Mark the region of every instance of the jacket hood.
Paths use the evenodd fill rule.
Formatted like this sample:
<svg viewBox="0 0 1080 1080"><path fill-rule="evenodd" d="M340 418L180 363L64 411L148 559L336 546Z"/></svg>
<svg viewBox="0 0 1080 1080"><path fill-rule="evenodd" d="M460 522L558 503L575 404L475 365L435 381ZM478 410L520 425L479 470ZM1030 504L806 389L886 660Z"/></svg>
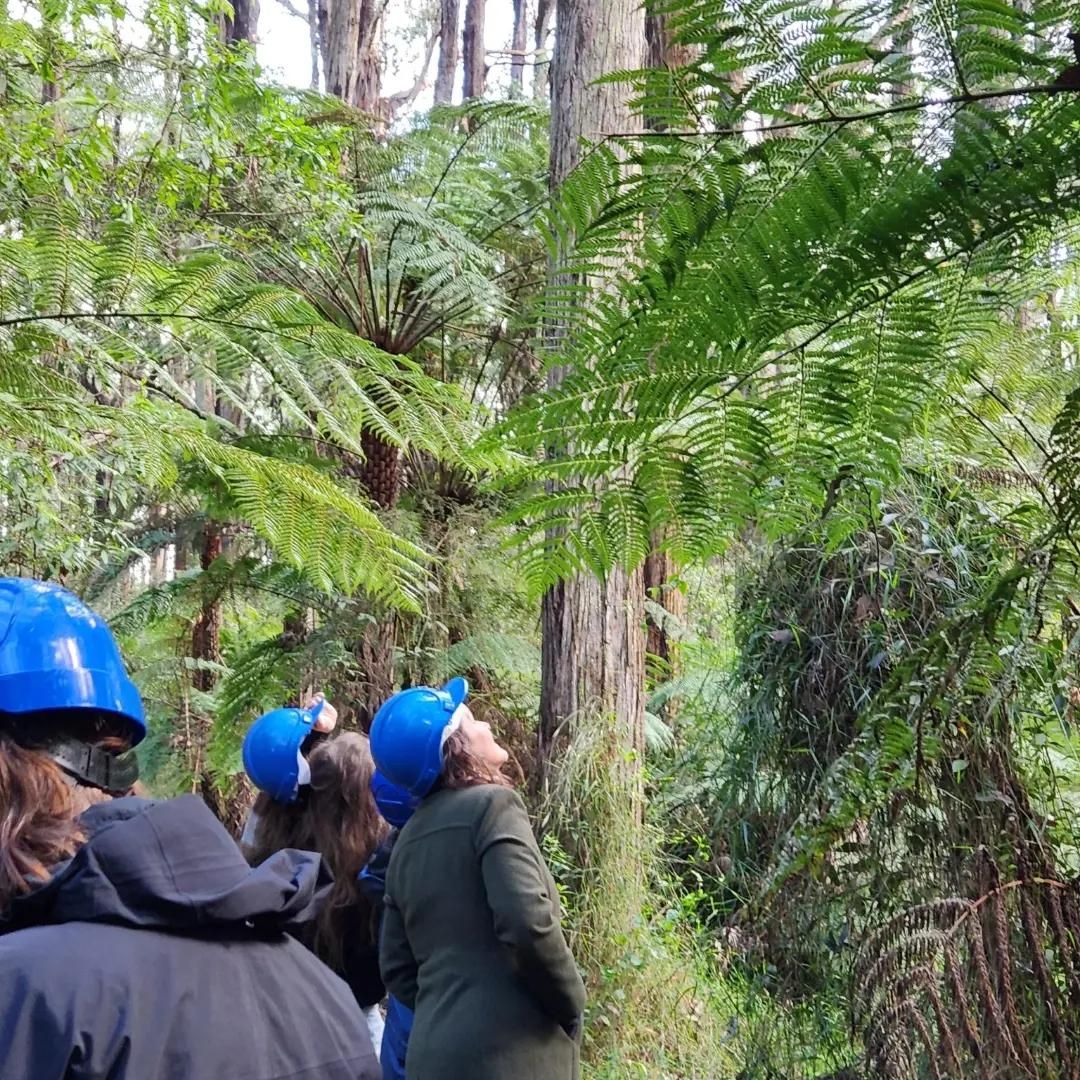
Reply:
<svg viewBox="0 0 1080 1080"><path fill-rule="evenodd" d="M189 795L160 802L130 796L93 806L80 818L89 839L70 861L59 866L50 881L12 904L7 919L0 921L0 933L25 927L81 921L106 923L191 934L207 933L243 937L298 930L315 917L332 881L316 853L282 850L256 868L249 868L234 840L198 796Z"/></svg>

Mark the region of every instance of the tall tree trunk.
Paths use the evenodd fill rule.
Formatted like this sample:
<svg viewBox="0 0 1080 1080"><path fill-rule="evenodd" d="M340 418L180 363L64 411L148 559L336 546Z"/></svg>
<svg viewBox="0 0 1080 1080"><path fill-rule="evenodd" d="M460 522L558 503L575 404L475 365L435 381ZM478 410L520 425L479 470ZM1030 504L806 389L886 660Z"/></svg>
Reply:
<svg viewBox="0 0 1080 1080"><path fill-rule="evenodd" d="M550 92L551 78L551 68L550 57L547 52L547 41L550 30L551 20L554 10L554 0L538 0L536 17L534 25L534 68L533 97L538 100L545 100Z"/></svg>
<svg viewBox="0 0 1080 1080"><path fill-rule="evenodd" d="M672 583L678 572L678 567L670 553L660 549L659 538L655 538L653 546L643 566L644 588L646 598L664 609L665 615L657 617L647 613L647 633L646 652L658 662L658 675L661 679L676 674L678 663L678 645L669 632L667 622L669 618L679 622L685 619L687 611L686 595Z"/></svg>
<svg viewBox="0 0 1080 1080"><path fill-rule="evenodd" d="M326 92L371 115L378 115L381 89L381 59L380 52L383 5L381 0L319 0L319 37Z"/></svg>
<svg viewBox="0 0 1080 1080"><path fill-rule="evenodd" d="M626 782L642 807L641 755L644 749L644 675L643 578L640 570L629 574L616 567L603 580L581 575L558 585L544 596L542 606L542 672L540 728L541 762L553 752L556 735L585 711L613 715L628 772ZM611 71L636 69L641 67L644 45L643 15L637 0L557 0L555 57L552 68L551 185L558 187L581 159L583 139L596 140L606 131L632 131L639 122L627 106L625 87L596 82ZM548 270L554 286L569 285L561 268L567 254L561 250ZM565 372L552 367L548 385L558 385ZM549 341L558 342L562 329L548 326Z"/></svg>
<svg viewBox="0 0 1080 1080"><path fill-rule="evenodd" d="M320 88L320 77L319 0L308 0L307 15L311 61L311 71L310 88L314 91L318 92Z"/></svg>
<svg viewBox="0 0 1080 1080"><path fill-rule="evenodd" d="M645 59L645 67L675 69L691 62L697 56L694 47L675 42L672 36L669 15L664 10L656 10L656 5L648 5L645 23L646 52Z"/></svg>
<svg viewBox="0 0 1080 1080"><path fill-rule="evenodd" d="M458 29L460 11L459 0L440 0L440 44L437 74L434 92L435 105L452 103L459 56L459 46Z"/></svg>
<svg viewBox="0 0 1080 1080"><path fill-rule="evenodd" d="M510 75L511 79L511 90L513 95L522 96L524 91L524 58L527 45L527 0L513 0L514 19L511 45L512 55Z"/></svg>
<svg viewBox="0 0 1080 1080"><path fill-rule="evenodd" d="M670 553L662 550L662 536L653 537L652 547L643 568L645 598L662 607L667 616L681 622L687 613L685 595L670 583L679 571ZM647 67L672 71L693 61L696 57L696 48L673 41L668 13L647 5L645 23L645 62ZM666 617L646 613L647 632L646 653L656 661L658 678L670 677L677 670L677 644L670 635ZM651 130L665 130L668 125L662 115L645 116L645 123Z"/></svg>
<svg viewBox="0 0 1080 1080"><path fill-rule="evenodd" d="M254 790L244 774L226 778L215 777L209 769L206 757L211 731L211 718L197 709L189 712L186 736L188 760L194 786L208 806L234 837L238 838L254 796ZM221 646L222 608L221 598L204 583L202 604L193 626L191 654L194 661L220 665L222 658ZM224 537L222 525L208 519L203 526L200 542L200 566L205 574L224 551ZM218 675L215 670L197 666L192 675L192 688L209 694L217 684Z"/></svg>
<svg viewBox="0 0 1080 1080"><path fill-rule="evenodd" d="M280 642L286 651L296 651L304 647L315 628L315 613L313 609L305 607L288 613L284 618ZM300 672L297 686L299 700L303 701L318 689L315 682L315 672L309 664Z"/></svg>
<svg viewBox="0 0 1080 1080"><path fill-rule="evenodd" d="M233 10L232 16L222 16L222 37L226 44L235 45L239 43L254 44L257 40L260 9L259 0L230 0Z"/></svg>
<svg viewBox="0 0 1080 1080"><path fill-rule="evenodd" d="M468 100L482 98L485 92L487 71L485 44L485 26L486 0L467 0L463 36L463 99Z"/></svg>
<svg viewBox="0 0 1080 1080"><path fill-rule="evenodd" d="M222 621L220 598L204 586L202 605L193 626L192 635L192 656L193 660L217 664L221 662L221 648L220 637ZM203 572L207 572L215 560L221 556L223 547L222 526L217 522L208 519L203 527L200 545L200 565ZM195 689L205 692L213 691L217 678L216 672L196 667L192 676L192 683ZM203 746L198 748L201 757Z"/></svg>
<svg viewBox="0 0 1080 1080"><path fill-rule="evenodd" d="M355 637L350 634L347 646L354 658L357 675L341 688L350 713L341 717L366 731L378 707L392 692L394 685L395 644L398 628L398 619L394 612L377 609L367 611L370 618L358 631ZM350 457L342 467L342 472L359 483L373 503L382 510L391 510L396 505L402 488L401 453L397 446L387 442L376 432L366 429L361 431L361 444L365 457L361 463Z"/></svg>
<svg viewBox="0 0 1080 1080"><path fill-rule="evenodd" d="M192 675L192 688L203 693L212 692L217 680L217 672L199 665L221 663L221 632L222 616L220 598L210 590L208 580L201 583L202 591L201 605L192 628L191 655L195 665ZM193 789L199 792L218 817L223 818L223 804L206 764L206 754L211 728L211 719L196 701L189 704L183 735L186 765L191 773ZM200 540L200 565L204 575L222 552L222 530L219 523L207 519L202 529Z"/></svg>

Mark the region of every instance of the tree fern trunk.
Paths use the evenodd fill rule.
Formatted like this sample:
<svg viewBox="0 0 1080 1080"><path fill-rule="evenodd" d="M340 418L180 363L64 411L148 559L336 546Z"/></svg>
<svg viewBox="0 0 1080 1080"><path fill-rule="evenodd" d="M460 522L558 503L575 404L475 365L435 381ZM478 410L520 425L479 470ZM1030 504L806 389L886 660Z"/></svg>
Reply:
<svg viewBox="0 0 1080 1080"><path fill-rule="evenodd" d="M659 549L659 545L655 543L643 567L645 597L661 606L671 619L681 621L685 619L687 608L685 594L671 583L678 573L678 568L670 553ZM660 677L670 677L677 669L677 643L670 634L664 620L648 614L646 652L659 661Z"/></svg>
<svg viewBox="0 0 1080 1080"><path fill-rule="evenodd" d="M204 585L203 602L192 629L192 658L196 661L203 661L216 664L221 662L220 632L222 619L220 599ZM223 536L221 524L207 520L202 531L200 557L200 567L205 574L217 558L222 554ZM216 672L196 667L191 680L195 688L204 692L212 691L216 682Z"/></svg>
<svg viewBox="0 0 1080 1080"><path fill-rule="evenodd" d="M397 618L393 612L376 617L375 621L366 627L354 649L354 654L361 677L354 687L350 703L354 709L357 726L367 732L378 708L392 693L395 685L395 669L394 665L398 624Z"/></svg>
<svg viewBox="0 0 1080 1080"><path fill-rule="evenodd" d="M210 771L206 759L211 730L211 718L198 712L192 719L189 730L187 753L194 788L234 837L239 838L255 792L243 774L228 778L225 787ZM220 664L222 660L221 644L222 608L220 597L204 585L204 599L192 631L192 659L203 664ZM204 574L223 553L224 543L223 529L219 523L207 520L202 531L200 549L200 565ZM197 665L192 675L192 687L204 693L212 692L217 682L217 671Z"/></svg>
<svg viewBox="0 0 1080 1080"><path fill-rule="evenodd" d="M312 608L303 608L287 614L284 619L281 637L282 647L288 651L297 651L305 646L315 626L315 614ZM316 680L316 673L311 665L307 665L300 673L297 687L299 699L303 701L317 689Z"/></svg>
<svg viewBox="0 0 1080 1080"><path fill-rule="evenodd" d="M542 606L542 670L540 742L541 766L554 752L557 733L570 727L578 715L587 710L613 716L624 752L627 789L639 810L644 806L641 764L644 747L644 673L643 578L640 570L629 574L617 568L603 580L580 575L555 587L544 596ZM636 0L559 0L556 18L556 43L552 75L551 184L558 187L581 159L583 139L597 139L606 131L630 131L637 121L627 106L625 88L596 81L611 71L640 68L645 36L641 10ZM560 252L548 270L554 284L565 283L561 268L566 253ZM559 342L562 328L550 325L547 329L549 343ZM564 374L558 367L552 368L548 383L556 386Z"/></svg>
<svg viewBox="0 0 1080 1080"><path fill-rule="evenodd" d="M393 613L375 612L373 622L366 624L358 636L350 641L349 648L354 658L357 676L348 683L347 693L350 707L354 710L356 724L366 731L377 708L394 689L394 666L397 619ZM373 503L383 510L393 509L397 504L402 488L402 460L400 450L368 429L361 432L361 444L366 458L362 463L349 465L343 470L359 482Z"/></svg>
<svg viewBox="0 0 1080 1080"><path fill-rule="evenodd" d="M434 90L434 104L448 104L452 102L459 55L458 27L460 12L459 0L440 0L440 43L436 82Z"/></svg>
<svg viewBox="0 0 1080 1080"><path fill-rule="evenodd" d="M386 441L378 434L365 429L361 434L361 444L365 459L358 472L357 478L372 501L381 509L391 509L395 507L400 496L402 480L402 462L399 448Z"/></svg>

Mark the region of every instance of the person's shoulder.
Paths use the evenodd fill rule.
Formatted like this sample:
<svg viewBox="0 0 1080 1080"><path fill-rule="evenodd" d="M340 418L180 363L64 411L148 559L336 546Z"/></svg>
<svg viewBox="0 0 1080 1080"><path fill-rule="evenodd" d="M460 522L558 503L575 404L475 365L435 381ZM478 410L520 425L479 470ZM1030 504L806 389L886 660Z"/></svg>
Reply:
<svg viewBox="0 0 1080 1080"><path fill-rule="evenodd" d="M73 987L72 968L73 958L78 957L79 970L87 983L118 967L125 952L124 943L137 936L137 931L104 924L80 923L75 922L28 927L0 935L0 988L18 986L21 993L51 996L63 990L65 998Z"/></svg>
<svg viewBox="0 0 1080 1080"><path fill-rule="evenodd" d="M450 794L462 805L467 805L483 812L513 807L523 807L523 803L519 795L513 788L498 784L480 784L460 789Z"/></svg>
<svg viewBox="0 0 1080 1080"><path fill-rule="evenodd" d="M94 940L96 927L92 924L74 923L28 926L0 935L0 956L9 961L24 957L38 958L43 963L53 956L64 958L64 947L70 942L86 943ZM71 956L67 953L66 958L69 963ZM107 932L114 928L106 927Z"/></svg>

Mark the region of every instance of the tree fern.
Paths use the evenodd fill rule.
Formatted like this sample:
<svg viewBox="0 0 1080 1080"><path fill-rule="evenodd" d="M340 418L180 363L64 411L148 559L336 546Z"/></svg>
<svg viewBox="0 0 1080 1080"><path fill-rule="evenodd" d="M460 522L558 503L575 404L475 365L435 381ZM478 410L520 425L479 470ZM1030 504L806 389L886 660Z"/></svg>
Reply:
<svg viewBox="0 0 1080 1080"><path fill-rule="evenodd" d="M693 4L679 19L685 41L702 46L701 58L679 75L695 115L682 117L681 131L631 139L609 134L565 187L551 229L575 240L575 278L550 290L550 317L571 326L570 345L553 359L573 372L554 393L519 413L506 430L525 446L566 451L549 469L561 481L555 502L537 495L520 510L537 535L569 517L599 545L587 559L573 541L554 551L548 539L537 539L528 559L539 588L580 565L638 561L661 526L682 559L711 551L746 518L780 533L823 504L832 478L842 470L861 476L895 476L912 424L943 404L950 374L992 345L1003 308L1047 289L1048 251L1071 226L1070 202L1079 178L1065 131L1078 115L1075 96L1049 85L1066 63L1064 9L1041 5L1030 15L982 5L917 5L911 10L924 100L897 101L891 92L898 71L874 63L876 34L889 36L876 7ZM622 267L618 289L585 305L575 281L616 262ZM645 222L636 257L626 261L619 238ZM614 458L628 467L618 480L592 478ZM781 120L766 139L752 133L765 117ZM576 461L579 484L567 483L567 461ZM913 134L908 113L921 116Z"/></svg>
<svg viewBox="0 0 1080 1080"><path fill-rule="evenodd" d="M145 485L160 489L177 483L182 461L213 480L229 506L295 565L302 566L322 587L362 588L395 604L413 605L423 558L414 545L395 539L360 501L309 467L277 461L230 444L228 423L200 415L191 380L204 380L241 411L249 430L271 430L282 421L359 452L359 426L373 426L386 440L474 468L499 464L500 453L471 455L471 413L459 394L401 358L392 360L355 336L337 331L294 292L253 282L244 269L215 257L197 257L171 270L147 259L128 228L112 230L109 244L95 245L75 238L59 224L63 215L47 214L50 225L34 238L0 241L0 341L6 353L2 366L12 420L7 430L49 450L81 455L95 447L85 434L95 432L130 462ZM146 399L119 410L96 405L70 374L77 371L104 387L142 384ZM35 357L44 351L52 357L43 368Z"/></svg>

